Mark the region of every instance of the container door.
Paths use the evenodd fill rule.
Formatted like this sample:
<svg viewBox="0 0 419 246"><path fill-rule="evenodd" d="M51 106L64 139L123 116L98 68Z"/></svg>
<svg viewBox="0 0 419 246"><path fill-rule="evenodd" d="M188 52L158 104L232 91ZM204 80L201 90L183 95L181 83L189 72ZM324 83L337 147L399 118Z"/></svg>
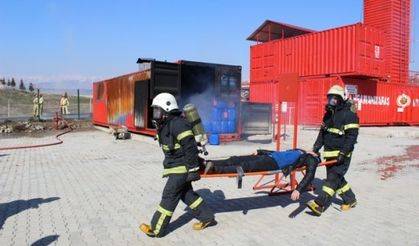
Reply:
<svg viewBox="0 0 419 246"><path fill-rule="evenodd" d="M272 104L268 103L259 103L241 102L241 112L240 110L241 117L241 134L272 134Z"/></svg>
<svg viewBox="0 0 419 246"><path fill-rule="evenodd" d="M181 82L180 75L180 65L176 63L158 62L152 62L151 72L152 71L151 75L150 98L154 97L161 92L165 92L170 93L180 100L180 80Z"/></svg>
<svg viewBox="0 0 419 246"><path fill-rule="evenodd" d="M105 82L98 82L93 84L93 113L92 117L95 124L107 124L107 95L106 86Z"/></svg>
<svg viewBox="0 0 419 246"><path fill-rule="evenodd" d="M149 108L149 100L150 100L148 96L149 92L149 80L144 80L146 81L137 81L135 84L134 108L134 123L135 127L142 128L146 128L147 126L147 119Z"/></svg>

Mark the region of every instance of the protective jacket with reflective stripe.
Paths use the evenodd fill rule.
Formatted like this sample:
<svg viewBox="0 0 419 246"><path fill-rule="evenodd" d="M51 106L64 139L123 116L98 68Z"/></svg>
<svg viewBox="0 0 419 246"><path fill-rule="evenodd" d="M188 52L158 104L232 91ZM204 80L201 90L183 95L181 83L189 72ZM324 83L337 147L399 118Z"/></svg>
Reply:
<svg viewBox="0 0 419 246"><path fill-rule="evenodd" d="M324 158L332 158L337 157L340 151L347 156L352 152L357 141L359 126L359 119L357 115L349 109L351 104L345 103L343 105L333 110L327 110L323 118L323 122L317 138L313 148L316 152L324 145Z"/></svg>
<svg viewBox="0 0 419 246"><path fill-rule="evenodd" d="M163 163L164 167L164 176L171 174L185 173L189 170L198 167L198 149L192 130L190 123L178 114L171 114L162 126L158 129L158 139L163 151L165 158ZM186 168L181 168L182 166Z"/></svg>

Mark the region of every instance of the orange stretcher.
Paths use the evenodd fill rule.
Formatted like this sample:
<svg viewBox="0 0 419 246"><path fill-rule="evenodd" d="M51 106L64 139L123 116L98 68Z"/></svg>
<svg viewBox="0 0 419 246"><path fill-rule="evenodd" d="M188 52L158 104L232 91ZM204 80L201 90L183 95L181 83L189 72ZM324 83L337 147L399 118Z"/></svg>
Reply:
<svg viewBox="0 0 419 246"><path fill-rule="evenodd" d="M301 172L305 176L305 167L298 168L292 171L288 180L284 177L281 170L268 171L252 172L245 173L238 165L236 173L214 174L201 174L201 178L208 178L231 177L236 177L239 190L242 186L242 181L244 176L260 176L260 177L253 187L253 190L257 190L270 189L269 195L273 195L291 192L295 190L298 184L296 177L297 172ZM330 165L336 163L336 160L332 160L330 161L321 162L318 166L325 166ZM273 179L267 182L263 183L261 182L267 177L271 176L274 175ZM312 185L309 189L313 189Z"/></svg>

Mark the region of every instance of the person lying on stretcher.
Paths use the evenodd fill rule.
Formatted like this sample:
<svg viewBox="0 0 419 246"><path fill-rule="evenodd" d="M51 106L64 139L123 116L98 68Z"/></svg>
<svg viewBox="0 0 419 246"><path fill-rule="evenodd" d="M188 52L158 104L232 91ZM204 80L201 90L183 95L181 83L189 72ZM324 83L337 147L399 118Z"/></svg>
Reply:
<svg viewBox="0 0 419 246"><path fill-rule="evenodd" d="M316 169L320 161L319 156L312 152L306 152L300 149L292 149L285 151L280 151L258 150L253 155L237 156L233 156L227 159L221 160L208 160L205 165L204 174L212 174L235 173L239 165L242 168L244 173L251 172L272 171L281 170L285 177L294 169L306 166L306 172L304 177L297 186L296 190L292 191L291 198L294 202L299 199L301 192L305 191L307 187L311 183L315 176Z"/></svg>

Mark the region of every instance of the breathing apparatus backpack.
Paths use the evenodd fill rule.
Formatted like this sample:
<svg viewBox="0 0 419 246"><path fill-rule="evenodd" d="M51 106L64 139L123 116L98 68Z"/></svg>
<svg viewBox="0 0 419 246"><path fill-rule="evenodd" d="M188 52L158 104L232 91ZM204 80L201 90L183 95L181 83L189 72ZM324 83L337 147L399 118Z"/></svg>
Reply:
<svg viewBox="0 0 419 246"><path fill-rule="evenodd" d="M203 126L202 121L199 115L197 108L192 104L188 104L184 106L183 110L186 120L191 124L193 133L196 141L201 148L203 149L199 151L205 155L208 155L208 152L206 150L205 146L208 142L208 139Z"/></svg>

